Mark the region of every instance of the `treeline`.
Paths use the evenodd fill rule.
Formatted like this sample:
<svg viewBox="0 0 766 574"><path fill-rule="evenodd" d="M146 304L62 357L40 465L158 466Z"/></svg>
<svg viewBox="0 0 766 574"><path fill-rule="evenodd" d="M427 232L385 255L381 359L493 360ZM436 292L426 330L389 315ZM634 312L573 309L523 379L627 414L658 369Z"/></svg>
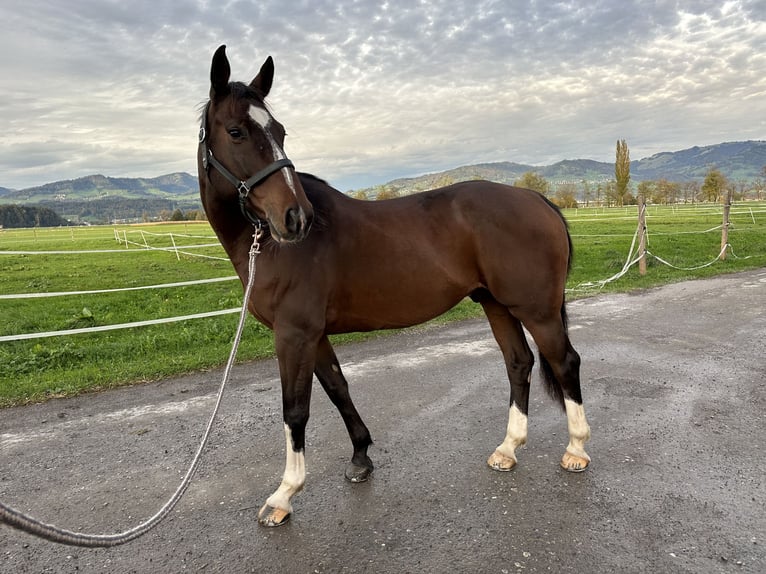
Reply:
<svg viewBox="0 0 766 574"><path fill-rule="evenodd" d="M0 226L8 228L49 227L67 226L71 224L67 220L63 218L50 208L43 207L12 205L0 205Z"/></svg>
<svg viewBox="0 0 766 574"><path fill-rule="evenodd" d="M177 211L196 212L202 210L199 202L182 202L156 198L138 199L134 198L108 197L88 201L68 200L63 202L59 201L51 201L41 202L41 204L54 209L70 220L77 222L100 223L108 223L116 221L128 222L153 221L165 219L163 215L168 213L172 214Z"/></svg>
<svg viewBox="0 0 766 574"><path fill-rule="evenodd" d="M643 180L634 185L625 180L625 185L621 187L616 179L602 182L581 181L579 185L573 182L553 184L535 172L527 172L513 184L540 192L561 207L570 208L581 206L615 206L636 205L639 196L643 196L649 204L664 204L710 202L720 202L726 194L731 192L733 200L762 199L766 194L766 167L764 167L764 178L753 181L734 181L726 178L720 170L711 168L702 182L696 181L673 182L663 178L656 180Z"/></svg>

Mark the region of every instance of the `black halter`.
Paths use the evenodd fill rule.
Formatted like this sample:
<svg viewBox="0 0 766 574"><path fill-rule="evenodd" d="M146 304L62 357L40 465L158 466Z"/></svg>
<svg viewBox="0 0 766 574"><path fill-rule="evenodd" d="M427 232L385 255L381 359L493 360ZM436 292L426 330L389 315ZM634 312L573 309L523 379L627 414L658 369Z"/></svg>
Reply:
<svg viewBox="0 0 766 574"><path fill-rule="evenodd" d="M251 189L266 180L269 176L283 168L288 167L294 168L293 162L286 158L275 161L257 172L247 180L241 180L236 177L214 157L212 151L207 145L207 116L210 105L209 101L203 112L199 134L199 142L202 147L203 156L202 160L204 170L208 172L211 165L215 168L230 182L234 185L238 192L240 209L244 217L251 223L257 226L268 227L268 222L255 216L248 211L246 201Z"/></svg>

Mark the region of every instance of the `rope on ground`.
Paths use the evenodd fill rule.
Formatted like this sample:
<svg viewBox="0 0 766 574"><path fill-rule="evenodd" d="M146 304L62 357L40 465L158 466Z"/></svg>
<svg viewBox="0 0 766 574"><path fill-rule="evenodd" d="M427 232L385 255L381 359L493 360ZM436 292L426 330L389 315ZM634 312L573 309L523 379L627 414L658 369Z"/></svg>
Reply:
<svg viewBox="0 0 766 574"><path fill-rule="evenodd" d="M637 242L640 230L638 226L633 236L627 259L619 272L608 278L603 280L592 282L584 282L571 289L567 289L566 291L572 291L585 290L593 288L602 288L607 284L620 278L626 274L630 268L640 260L641 256L640 253L634 257L634 252L637 252Z"/></svg>

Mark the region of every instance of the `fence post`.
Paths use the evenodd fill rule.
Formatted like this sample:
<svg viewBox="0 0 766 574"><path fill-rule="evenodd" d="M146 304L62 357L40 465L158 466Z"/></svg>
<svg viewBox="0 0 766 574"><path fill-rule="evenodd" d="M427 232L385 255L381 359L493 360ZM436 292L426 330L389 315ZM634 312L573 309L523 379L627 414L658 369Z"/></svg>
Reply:
<svg viewBox="0 0 766 574"><path fill-rule="evenodd" d="M730 221L730 214L732 194L731 188L726 193L723 214L721 245L721 249L719 257L722 261L726 259L726 253L728 242L728 236Z"/></svg>
<svg viewBox="0 0 766 574"><path fill-rule="evenodd" d="M173 235L174 234L170 233L170 238L178 261L180 261L180 258L176 244L174 240Z"/></svg>
<svg viewBox="0 0 766 574"><path fill-rule="evenodd" d="M646 275L647 268L646 261L646 225L645 216L646 206L644 194L638 195L638 215L639 237L639 272L641 276Z"/></svg>

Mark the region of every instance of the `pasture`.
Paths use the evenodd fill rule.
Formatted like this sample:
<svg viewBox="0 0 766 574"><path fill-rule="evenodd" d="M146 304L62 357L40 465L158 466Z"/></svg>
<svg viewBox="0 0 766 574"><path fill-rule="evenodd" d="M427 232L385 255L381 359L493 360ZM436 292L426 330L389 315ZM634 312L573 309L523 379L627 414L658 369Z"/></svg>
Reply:
<svg viewBox="0 0 766 574"><path fill-rule="evenodd" d="M25 335L76 329L87 329L236 309L241 303L242 288L208 224L187 222L175 224L11 230L0 232L0 406L37 402L48 398L152 380L222 365L228 355L237 319L235 313L120 329L21 339ZM719 261L722 213L721 205L650 206L647 213L648 251L662 260L648 257L648 273L641 277L635 264L620 278L602 285L593 285L617 274L626 265L637 224L637 207L565 210L576 253L568 284L569 300L602 291L629 291L666 283L766 266L766 203L749 202L733 205L726 261ZM270 332L252 319L248 321L238 356L241 361L268 356L274 352ZM438 320L445 321L481 314L480 306L467 301ZM216 282L136 290L123 289L232 277ZM66 295L39 298L34 295L73 292Z"/></svg>

